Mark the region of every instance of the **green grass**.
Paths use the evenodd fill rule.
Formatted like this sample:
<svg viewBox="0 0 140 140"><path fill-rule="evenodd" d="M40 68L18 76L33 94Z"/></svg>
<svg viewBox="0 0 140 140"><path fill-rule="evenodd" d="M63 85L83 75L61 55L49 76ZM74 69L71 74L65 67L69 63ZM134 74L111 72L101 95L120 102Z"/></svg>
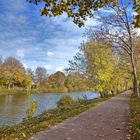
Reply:
<svg viewBox="0 0 140 140"><path fill-rule="evenodd" d="M140 140L140 99L137 98L133 95L132 94L130 101L130 108L131 118L129 132L130 130L130 139L133 140Z"/></svg>
<svg viewBox="0 0 140 140"><path fill-rule="evenodd" d="M74 105L71 105L61 106L51 110L49 110L40 115L40 116L32 118L28 120L25 120L21 123L13 126L1 127L0 130L0 139L5 140L10 140L15 139L22 140L32 136L35 133L39 131L43 130L63 121L64 120L70 117L72 117L79 114L84 111L95 106L99 103L108 99L109 97L107 98L101 98L89 100L80 100L75 102Z"/></svg>

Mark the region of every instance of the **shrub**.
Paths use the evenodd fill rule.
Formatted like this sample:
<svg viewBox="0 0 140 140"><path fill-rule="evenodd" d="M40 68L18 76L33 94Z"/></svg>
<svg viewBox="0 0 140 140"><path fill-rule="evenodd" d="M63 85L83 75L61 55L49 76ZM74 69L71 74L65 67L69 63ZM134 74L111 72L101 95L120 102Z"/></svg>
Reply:
<svg viewBox="0 0 140 140"><path fill-rule="evenodd" d="M70 106L76 103L75 102L72 98L73 97L67 96L62 96L62 97L57 103L58 108L59 107Z"/></svg>
<svg viewBox="0 0 140 140"><path fill-rule="evenodd" d="M37 101L33 101L30 107L28 107L26 111L27 119L29 119L33 117L36 112L37 108L38 108L39 104Z"/></svg>

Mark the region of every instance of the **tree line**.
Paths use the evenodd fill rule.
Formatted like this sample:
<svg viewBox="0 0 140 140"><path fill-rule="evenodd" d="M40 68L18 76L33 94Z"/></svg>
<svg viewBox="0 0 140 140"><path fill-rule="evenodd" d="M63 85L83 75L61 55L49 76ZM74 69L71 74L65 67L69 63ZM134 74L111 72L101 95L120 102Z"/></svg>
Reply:
<svg viewBox="0 0 140 140"><path fill-rule="evenodd" d="M69 63L70 68L66 69L65 73L59 71L53 74L49 75L47 74L47 70L43 67L37 67L34 71L29 68L25 68L23 64L20 61L13 57L9 57L4 59L0 61L0 84L1 88L8 89L8 90L15 89L25 89L29 90L34 89L41 92L69 92L76 91L93 90L101 92L99 93L104 93L110 91L110 90L119 92L121 90L125 87L127 88L131 86L130 75L126 74L128 71L126 63L118 57L112 49L107 47L104 42L100 42L93 40L81 45L80 53L79 51L71 62L70 60Z"/></svg>
<svg viewBox="0 0 140 140"><path fill-rule="evenodd" d="M72 72L68 74L66 74L62 72L59 71L53 74L49 75L47 74L47 70L43 67L38 66L33 72L33 70L29 68L25 68L23 64L17 59L13 57L8 57L3 60L1 58L0 63L0 85L1 89L13 90L15 89L34 90L42 92L63 92L80 91L87 90L86 84L87 79L82 75L78 73L74 73Z"/></svg>

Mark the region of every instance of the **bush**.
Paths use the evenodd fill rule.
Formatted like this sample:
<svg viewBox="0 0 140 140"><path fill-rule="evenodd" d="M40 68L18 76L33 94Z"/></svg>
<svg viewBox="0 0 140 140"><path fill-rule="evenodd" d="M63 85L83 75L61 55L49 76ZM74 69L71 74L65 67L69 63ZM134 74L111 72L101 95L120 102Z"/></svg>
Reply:
<svg viewBox="0 0 140 140"><path fill-rule="evenodd" d="M28 119L32 118L36 112L39 105L40 104L36 101L32 102L31 106L27 108L26 112L27 118Z"/></svg>
<svg viewBox="0 0 140 140"><path fill-rule="evenodd" d="M73 97L67 96L62 96L62 97L57 103L58 108L59 107L70 106L76 103L75 102L72 98Z"/></svg>

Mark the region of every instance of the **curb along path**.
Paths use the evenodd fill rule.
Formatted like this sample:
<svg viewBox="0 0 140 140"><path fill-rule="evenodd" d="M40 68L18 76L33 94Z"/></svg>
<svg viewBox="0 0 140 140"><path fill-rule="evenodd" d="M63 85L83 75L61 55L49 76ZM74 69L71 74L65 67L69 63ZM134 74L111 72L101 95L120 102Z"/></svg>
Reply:
<svg viewBox="0 0 140 140"><path fill-rule="evenodd" d="M106 101L103 102L95 107L72 118L70 118L57 125L43 131L37 133L27 140L126 140L127 131L126 129L128 125L129 121L129 101L131 93L131 91L127 91L123 93Z"/></svg>

